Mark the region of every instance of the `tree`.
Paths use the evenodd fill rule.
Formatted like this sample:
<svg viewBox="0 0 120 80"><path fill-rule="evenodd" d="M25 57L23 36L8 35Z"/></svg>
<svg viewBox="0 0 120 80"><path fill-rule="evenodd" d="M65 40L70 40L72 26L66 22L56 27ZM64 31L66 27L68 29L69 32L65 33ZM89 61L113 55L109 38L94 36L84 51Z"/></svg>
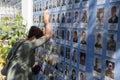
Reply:
<svg viewBox="0 0 120 80"><path fill-rule="evenodd" d="M0 23L0 60L4 62L5 62L7 55L9 51L14 44L17 40L25 38L27 33L25 34L26 29L26 25L25 25L21 22L23 22L23 17L19 14L18 13L14 19L12 19L12 20L7 17L4 17Z"/></svg>

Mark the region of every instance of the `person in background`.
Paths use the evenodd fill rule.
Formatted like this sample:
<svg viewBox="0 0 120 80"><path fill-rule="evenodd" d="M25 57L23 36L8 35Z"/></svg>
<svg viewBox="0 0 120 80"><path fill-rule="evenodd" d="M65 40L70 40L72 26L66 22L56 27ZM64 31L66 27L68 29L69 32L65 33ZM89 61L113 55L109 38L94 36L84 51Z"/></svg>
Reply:
<svg viewBox="0 0 120 80"><path fill-rule="evenodd" d="M44 22L46 26L46 31L44 35L43 32L40 28L39 28L35 26L32 26L29 31L28 35L26 39L19 47L16 51L16 54L11 61L7 75L7 80L32 80L32 72L31 68L32 68L35 62L34 49L39 46L43 45L45 42L49 40L50 36L50 26L49 19L49 15L48 11L45 11L44 14ZM14 54L15 49L19 44L21 41L21 40L15 43L15 44L10 51L7 57L8 61L12 55L13 52Z"/></svg>

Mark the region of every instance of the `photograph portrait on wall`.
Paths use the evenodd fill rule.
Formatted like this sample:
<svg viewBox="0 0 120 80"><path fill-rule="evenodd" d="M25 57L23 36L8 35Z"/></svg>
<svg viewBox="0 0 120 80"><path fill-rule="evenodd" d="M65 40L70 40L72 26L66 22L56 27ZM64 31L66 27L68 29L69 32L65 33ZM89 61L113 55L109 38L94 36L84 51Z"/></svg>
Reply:
<svg viewBox="0 0 120 80"><path fill-rule="evenodd" d="M119 15L118 17L119 11L119 7L117 6L112 6L109 8L109 12L108 25L108 30L118 30L118 21Z"/></svg>
<svg viewBox="0 0 120 80"><path fill-rule="evenodd" d="M104 8L99 8L97 9L96 22L96 29L104 29Z"/></svg>

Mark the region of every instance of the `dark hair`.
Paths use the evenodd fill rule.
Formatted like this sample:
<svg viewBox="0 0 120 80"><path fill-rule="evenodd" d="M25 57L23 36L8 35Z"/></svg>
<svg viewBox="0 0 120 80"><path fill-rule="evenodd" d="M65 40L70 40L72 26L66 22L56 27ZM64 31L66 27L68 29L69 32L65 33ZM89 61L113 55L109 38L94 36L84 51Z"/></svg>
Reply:
<svg viewBox="0 0 120 80"><path fill-rule="evenodd" d="M113 9L115 13L116 11L116 6L114 6L110 9L113 11Z"/></svg>
<svg viewBox="0 0 120 80"><path fill-rule="evenodd" d="M72 72L76 73L76 72L73 68Z"/></svg>
<svg viewBox="0 0 120 80"><path fill-rule="evenodd" d="M110 39L114 40L114 35L112 35L114 34L110 35Z"/></svg>
<svg viewBox="0 0 120 80"><path fill-rule="evenodd" d="M30 38L34 36L38 39L39 38L43 36L44 35L42 30L36 26L31 26L30 30L29 31L28 38Z"/></svg>
<svg viewBox="0 0 120 80"><path fill-rule="evenodd" d="M74 34L77 34L77 31L74 31Z"/></svg>
<svg viewBox="0 0 120 80"><path fill-rule="evenodd" d="M86 32L84 31L82 31L82 36L84 32L86 35Z"/></svg>
<svg viewBox="0 0 120 80"><path fill-rule="evenodd" d="M78 14L78 11L76 11L75 14Z"/></svg>
<svg viewBox="0 0 120 80"><path fill-rule="evenodd" d="M102 37L100 33L98 33L97 36L97 38L101 38Z"/></svg>

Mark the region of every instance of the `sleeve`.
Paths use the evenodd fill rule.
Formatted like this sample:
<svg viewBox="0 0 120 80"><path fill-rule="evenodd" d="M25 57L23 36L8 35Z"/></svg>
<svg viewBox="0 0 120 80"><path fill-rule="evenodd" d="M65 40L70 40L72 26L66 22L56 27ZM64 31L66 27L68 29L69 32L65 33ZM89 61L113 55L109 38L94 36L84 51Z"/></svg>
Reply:
<svg viewBox="0 0 120 80"><path fill-rule="evenodd" d="M46 42L50 39L47 40L45 36L44 36L42 37L41 37L38 39L31 41L31 45L32 49L33 49L40 46Z"/></svg>
<svg viewBox="0 0 120 80"><path fill-rule="evenodd" d="M34 67L33 66L35 62L35 56L32 52L30 55L30 61L31 59L30 63L30 67Z"/></svg>

